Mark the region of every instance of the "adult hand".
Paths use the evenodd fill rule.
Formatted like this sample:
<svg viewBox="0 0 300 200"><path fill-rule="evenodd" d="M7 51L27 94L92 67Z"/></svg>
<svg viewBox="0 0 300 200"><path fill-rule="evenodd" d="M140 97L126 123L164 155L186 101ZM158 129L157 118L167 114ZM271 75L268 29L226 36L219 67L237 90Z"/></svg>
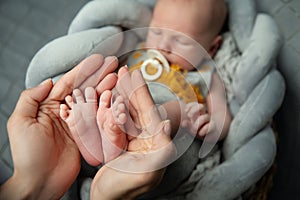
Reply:
<svg viewBox="0 0 300 200"><path fill-rule="evenodd" d="M84 60L72 70L66 74L54 85L51 80L47 80L38 86L24 91L21 95L15 109L8 122L8 133L11 146L12 157L14 164L14 171L13 176L0 188L0 199L59 199L67 190L74 181L79 172L80 166L80 155L77 147L70 135L68 127L59 116L59 111L60 103L64 100L65 96L72 93L73 89L78 88L83 89L89 86L96 88L99 95L102 91L113 88L117 79L116 75L109 73L114 71L118 65L116 57L108 57L105 59L100 55L92 55Z"/></svg>
<svg viewBox="0 0 300 200"><path fill-rule="evenodd" d="M131 76L125 66L124 67L119 70L117 87L118 91L124 98L129 100L127 106L133 119L134 124L127 126L127 134L130 134L127 152L104 166L99 170L94 179L91 188L91 199L118 199L123 198L128 199L132 199L154 188L160 181L164 173L166 166L172 157L176 153L175 148L171 140L170 135L171 130L169 121L162 121L158 112L149 93L147 86L144 81L140 72L136 70Z"/></svg>

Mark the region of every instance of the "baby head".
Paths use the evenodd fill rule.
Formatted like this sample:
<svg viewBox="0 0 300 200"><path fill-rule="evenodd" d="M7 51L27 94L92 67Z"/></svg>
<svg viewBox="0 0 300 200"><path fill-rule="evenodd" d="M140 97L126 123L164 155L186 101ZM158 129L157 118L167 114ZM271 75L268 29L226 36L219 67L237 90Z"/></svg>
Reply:
<svg viewBox="0 0 300 200"><path fill-rule="evenodd" d="M215 55L222 41L222 37L219 35L225 21L227 13L227 9L224 0L158 0L154 10L147 37L146 43L146 47L158 49L166 57L169 62L177 64L188 70L194 69L191 65L197 65L202 59L199 55L199 44L206 50L211 57Z"/></svg>

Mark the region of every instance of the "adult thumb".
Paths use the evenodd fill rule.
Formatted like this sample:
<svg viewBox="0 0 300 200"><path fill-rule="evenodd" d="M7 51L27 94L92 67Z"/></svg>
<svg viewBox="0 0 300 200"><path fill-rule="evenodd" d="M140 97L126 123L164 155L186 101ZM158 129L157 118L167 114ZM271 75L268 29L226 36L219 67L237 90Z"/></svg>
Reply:
<svg viewBox="0 0 300 200"><path fill-rule="evenodd" d="M52 79L47 79L34 88L29 89L27 95L32 99L40 103L41 102L48 96L53 86L53 84Z"/></svg>
<svg viewBox="0 0 300 200"><path fill-rule="evenodd" d="M15 110L13 114L16 114L17 116L24 117L30 117L35 118L37 113L38 108L40 103L47 97L51 90L53 86L52 80L51 79L47 79L39 85L33 88L28 89L22 92L17 103Z"/></svg>

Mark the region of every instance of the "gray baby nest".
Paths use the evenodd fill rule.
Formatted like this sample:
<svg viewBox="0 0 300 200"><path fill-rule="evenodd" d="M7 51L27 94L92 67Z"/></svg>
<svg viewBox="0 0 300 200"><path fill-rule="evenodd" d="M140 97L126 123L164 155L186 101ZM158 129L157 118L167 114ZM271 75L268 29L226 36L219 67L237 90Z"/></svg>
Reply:
<svg viewBox="0 0 300 200"><path fill-rule="evenodd" d="M222 47L215 59L220 74L224 81L230 107L233 117L228 135L223 143L221 151L223 159L221 163L208 165L214 161L208 159L203 165L212 166L202 174L198 182L194 183L192 190L185 194L180 194L177 199L235 199L245 192L263 176L273 163L276 153L276 143L274 133L271 127L272 117L281 105L284 96L285 86L282 76L276 69L275 59L282 44L281 36L273 19L266 14L258 13L255 7L255 1L249 0L228 0L229 12L229 32L226 36L227 48ZM39 50L32 60L28 69L26 79L26 87L33 87L49 77L57 79L67 71L71 69L83 59L92 53L100 53L104 55L116 55L126 49L133 48L140 36L138 32L134 34L122 34L123 28L132 29L148 26L156 0L112 0L108 1L102 0L95 0L87 3L80 11L74 19L69 28L68 34L52 41ZM119 34L118 40L114 40L114 45L102 44L105 40L115 34ZM220 154L214 154L215 158L219 158ZM235 44L231 49L229 43ZM176 199L173 195L170 199ZM189 180L194 179L190 176Z"/></svg>

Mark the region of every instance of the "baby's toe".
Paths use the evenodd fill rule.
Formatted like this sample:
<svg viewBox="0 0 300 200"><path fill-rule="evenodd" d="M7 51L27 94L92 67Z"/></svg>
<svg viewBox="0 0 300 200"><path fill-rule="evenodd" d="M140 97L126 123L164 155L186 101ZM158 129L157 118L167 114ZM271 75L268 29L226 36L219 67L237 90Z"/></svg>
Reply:
<svg viewBox="0 0 300 200"><path fill-rule="evenodd" d="M127 117L125 113L121 113L118 117L118 122L121 124L125 124L127 119Z"/></svg>
<svg viewBox="0 0 300 200"><path fill-rule="evenodd" d="M61 104L60 107L60 117L65 121L66 121L69 115L69 110L67 105L63 104Z"/></svg>
<svg viewBox="0 0 300 200"><path fill-rule="evenodd" d="M126 112L126 110L125 105L122 103L118 105L117 108L118 113L121 113L119 114L124 113Z"/></svg>
<svg viewBox="0 0 300 200"><path fill-rule="evenodd" d="M103 92L100 97L99 103L99 107L104 108L102 107L107 108L111 107L110 106L110 103L112 95L111 91L107 90Z"/></svg>
<svg viewBox="0 0 300 200"><path fill-rule="evenodd" d="M117 122L123 124L124 116L126 116L126 112L125 105L123 104L113 104L112 109L113 115ZM126 121L126 118L125 119Z"/></svg>
<svg viewBox="0 0 300 200"><path fill-rule="evenodd" d="M72 108L74 104L73 98L69 95L65 97L65 100L67 104L69 107L70 108Z"/></svg>
<svg viewBox="0 0 300 200"><path fill-rule="evenodd" d="M97 101L97 95L95 89L91 87L89 87L85 89L85 98L87 103L96 103Z"/></svg>
<svg viewBox="0 0 300 200"><path fill-rule="evenodd" d="M78 89L74 89L76 90L73 90L74 99L75 99L77 104L80 103L85 103L85 102L82 92Z"/></svg>

